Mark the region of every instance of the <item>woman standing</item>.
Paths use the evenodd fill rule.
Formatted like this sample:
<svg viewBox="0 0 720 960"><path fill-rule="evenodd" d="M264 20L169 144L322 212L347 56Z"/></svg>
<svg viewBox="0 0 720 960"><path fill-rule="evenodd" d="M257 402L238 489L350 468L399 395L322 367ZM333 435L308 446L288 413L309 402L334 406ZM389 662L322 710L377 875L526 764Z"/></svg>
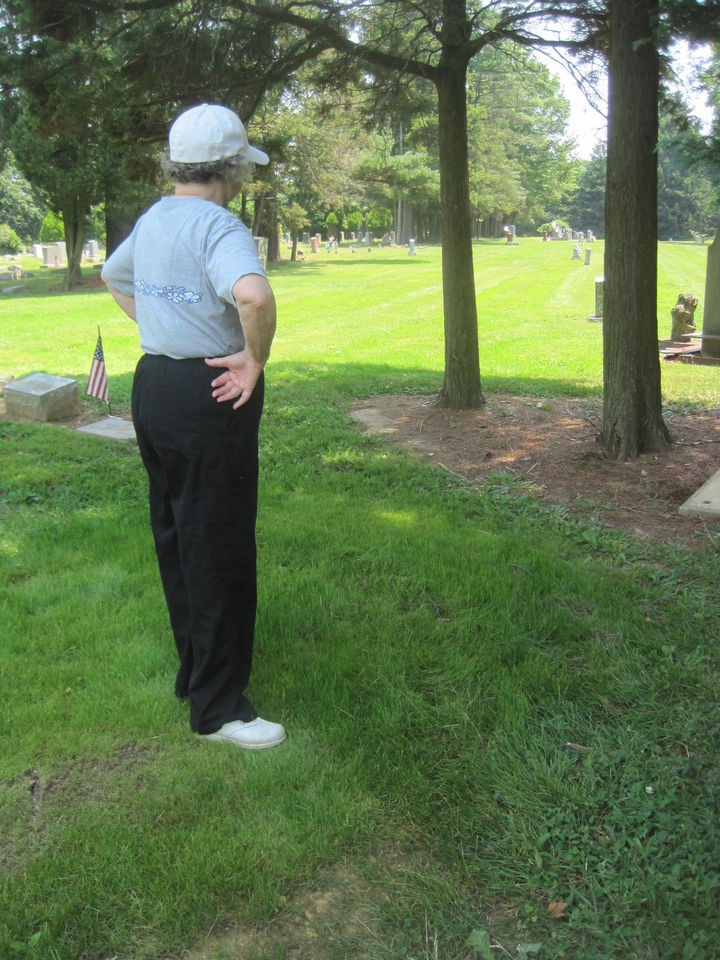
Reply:
<svg viewBox="0 0 720 960"><path fill-rule="evenodd" d="M206 739L229 742L248 750L275 746L286 738L283 726L261 719L245 695L251 668L257 595L255 530L258 484L258 432L263 403L264 369L276 329L275 301L248 228L226 209L258 164L267 164L267 155L249 144L243 124L234 112L224 106L203 104L183 112L171 127L164 171L175 183L174 195L162 198L140 217L132 233L106 261L102 275L114 300L138 324L142 353L133 381L132 414L141 455L149 480L150 517L159 567L180 663L175 694L189 700L191 728Z"/></svg>

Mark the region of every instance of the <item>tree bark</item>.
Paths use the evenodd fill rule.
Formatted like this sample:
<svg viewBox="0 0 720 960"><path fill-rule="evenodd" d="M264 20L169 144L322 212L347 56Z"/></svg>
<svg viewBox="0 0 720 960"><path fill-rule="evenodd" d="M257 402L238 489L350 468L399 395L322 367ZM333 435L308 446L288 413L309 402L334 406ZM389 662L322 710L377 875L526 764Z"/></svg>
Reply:
<svg viewBox="0 0 720 960"><path fill-rule="evenodd" d="M267 198L266 214L266 218L268 237L268 262L273 263L280 262L281 258L280 231L278 212L277 195L273 194Z"/></svg>
<svg viewBox="0 0 720 960"><path fill-rule="evenodd" d="M657 312L657 152L659 81L659 57L653 37L657 0L609 0L609 101L606 196L605 205L606 225L603 351L604 399L600 440L608 455L621 460L633 459L641 453L665 449L670 438L662 417Z"/></svg>
<svg viewBox="0 0 720 960"><path fill-rule="evenodd" d="M115 208L114 204L106 200L105 205L106 252L106 257L109 257L131 233L135 223L127 217L124 210L120 210Z"/></svg>
<svg viewBox="0 0 720 960"><path fill-rule="evenodd" d="M439 399L442 405L458 409L478 408L484 404L480 375L477 313L474 278L472 239L472 221L469 195L466 90L467 59L449 56L436 82L438 96L443 290L445 345L445 372Z"/></svg>
<svg viewBox="0 0 720 960"><path fill-rule="evenodd" d="M67 268L63 284L63 290L70 290L82 283L81 259L85 235L85 227L90 211L89 205L83 204L79 199L72 197L63 207L62 211L67 258Z"/></svg>

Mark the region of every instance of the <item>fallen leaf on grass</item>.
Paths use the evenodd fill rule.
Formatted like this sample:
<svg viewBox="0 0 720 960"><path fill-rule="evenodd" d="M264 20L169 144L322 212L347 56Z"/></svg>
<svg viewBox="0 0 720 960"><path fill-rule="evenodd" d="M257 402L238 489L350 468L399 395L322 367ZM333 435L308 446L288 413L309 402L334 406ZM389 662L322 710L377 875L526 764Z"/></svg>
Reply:
<svg viewBox="0 0 720 960"><path fill-rule="evenodd" d="M553 919L561 920L566 918L567 903L560 900L553 899L549 903L547 908L548 912Z"/></svg>

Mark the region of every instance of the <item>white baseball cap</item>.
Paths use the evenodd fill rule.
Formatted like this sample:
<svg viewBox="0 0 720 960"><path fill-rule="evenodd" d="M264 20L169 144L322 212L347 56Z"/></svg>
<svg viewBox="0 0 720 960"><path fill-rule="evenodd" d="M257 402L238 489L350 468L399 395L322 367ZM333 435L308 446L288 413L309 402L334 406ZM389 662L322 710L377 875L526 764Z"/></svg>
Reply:
<svg viewBox="0 0 720 960"><path fill-rule="evenodd" d="M246 131L239 117L227 107L205 103L191 108L179 115L171 127L169 134L169 156L171 161L182 163L206 163L238 156L264 166L269 163L269 155L249 144Z"/></svg>

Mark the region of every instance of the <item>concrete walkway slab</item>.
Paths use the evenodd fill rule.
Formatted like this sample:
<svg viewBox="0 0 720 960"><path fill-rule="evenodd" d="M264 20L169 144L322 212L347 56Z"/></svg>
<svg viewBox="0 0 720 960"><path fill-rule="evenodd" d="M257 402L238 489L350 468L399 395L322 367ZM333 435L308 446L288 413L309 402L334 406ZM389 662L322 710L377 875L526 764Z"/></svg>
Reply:
<svg viewBox="0 0 720 960"><path fill-rule="evenodd" d="M118 417L108 416L101 420L88 424L78 428L78 432L81 432L118 440L130 440L135 439L135 433L132 421L126 420Z"/></svg>
<svg viewBox="0 0 720 960"><path fill-rule="evenodd" d="M714 520L720 520L720 469L684 503L679 507L679 513L684 516L697 516Z"/></svg>

